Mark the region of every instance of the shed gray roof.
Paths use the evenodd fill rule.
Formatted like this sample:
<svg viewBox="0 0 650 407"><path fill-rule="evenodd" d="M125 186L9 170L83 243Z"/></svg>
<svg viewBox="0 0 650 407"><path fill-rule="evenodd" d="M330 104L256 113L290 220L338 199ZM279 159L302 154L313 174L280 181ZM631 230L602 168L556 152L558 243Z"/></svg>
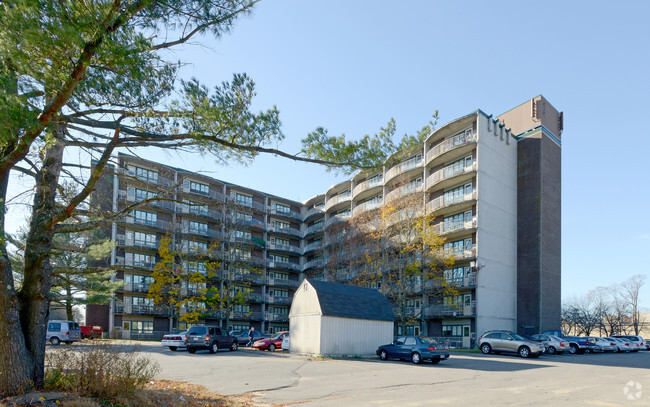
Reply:
<svg viewBox="0 0 650 407"><path fill-rule="evenodd" d="M341 284L326 282L318 280L307 280L314 288L317 294L323 316L328 316L359 319L389 321L394 321L394 317L392 308L388 299L377 290Z"/></svg>

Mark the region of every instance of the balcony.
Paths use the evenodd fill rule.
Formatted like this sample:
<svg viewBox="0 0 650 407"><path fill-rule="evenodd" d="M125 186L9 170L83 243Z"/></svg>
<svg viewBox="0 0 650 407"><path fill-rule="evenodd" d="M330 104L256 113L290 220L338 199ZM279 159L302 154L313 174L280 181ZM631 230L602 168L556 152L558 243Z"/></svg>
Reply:
<svg viewBox="0 0 650 407"><path fill-rule="evenodd" d="M302 234L300 230L294 228L288 227L275 226L271 224L267 224L267 231L269 232L288 235L299 237L302 237Z"/></svg>
<svg viewBox="0 0 650 407"><path fill-rule="evenodd" d="M266 212L267 208L265 204L253 201L250 202L245 200L239 199L236 194L232 194L226 197L227 202L234 204L241 208L249 208L256 209L260 211Z"/></svg>
<svg viewBox="0 0 650 407"><path fill-rule="evenodd" d="M267 250L282 251L287 252L295 254L300 255L302 254L302 250L299 246L274 243L267 241L266 246Z"/></svg>
<svg viewBox="0 0 650 407"><path fill-rule="evenodd" d="M130 282L125 284L124 285L121 289L123 291L138 293L148 293L150 284L146 283L134 283ZM122 280L118 280L116 281L123 282L123 280Z"/></svg>
<svg viewBox="0 0 650 407"><path fill-rule="evenodd" d="M126 222L131 224L138 225L146 226L160 230L166 231L171 230L171 222L157 219L156 221L152 221L143 219L138 219L130 216L126 218Z"/></svg>
<svg viewBox="0 0 650 407"><path fill-rule="evenodd" d="M227 254L225 257L232 263L242 263L251 264L263 267L265 264L264 258L260 255L252 255L248 256L232 254Z"/></svg>
<svg viewBox="0 0 650 407"><path fill-rule="evenodd" d="M323 249L323 244L322 240L319 240L319 241L311 243L305 246L303 250L303 254L305 254L309 252L318 251Z"/></svg>
<svg viewBox="0 0 650 407"><path fill-rule="evenodd" d="M266 295L265 299L267 303L274 304L284 304L288 305L291 304L292 298L290 297L281 297L269 295Z"/></svg>
<svg viewBox="0 0 650 407"><path fill-rule="evenodd" d="M177 225L176 230L183 234L189 234L201 236L211 238L222 238L221 232L214 230L198 228L194 228L184 225Z"/></svg>
<svg viewBox="0 0 650 407"><path fill-rule="evenodd" d="M253 283L260 284L264 283L265 279L261 273L246 273L242 274L235 274L232 278L236 281L241 281Z"/></svg>
<svg viewBox="0 0 650 407"><path fill-rule="evenodd" d="M422 314L422 307L405 307L401 309L399 308L401 307L393 307L393 312L396 317L400 315L401 313L402 318L420 318Z"/></svg>
<svg viewBox="0 0 650 407"><path fill-rule="evenodd" d="M348 213L347 215L334 215L329 218L325 224L325 227L328 227L340 222L347 220L351 217Z"/></svg>
<svg viewBox="0 0 650 407"><path fill-rule="evenodd" d="M230 319L239 320L253 320L257 321L262 320L262 313L260 312L252 312L236 311L232 311L228 314Z"/></svg>
<svg viewBox="0 0 650 407"><path fill-rule="evenodd" d="M444 280L444 284L439 280L435 280L427 281L425 284L426 289L430 290L436 288L441 288L445 285L450 287L461 288L476 288L476 273L471 273L470 275L459 278L448 278Z"/></svg>
<svg viewBox="0 0 650 407"><path fill-rule="evenodd" d="M248 300L248 302L256 303L260 303L264 302L265 297L263 294L255 293L249 293L246 299Z"/></svg>
<svg viewBox="0 0 650 407"><path fill-rule="evenodd" d="M321 258L320 260L314 260L306 262L303 267L303 271L314 268L323 268L324 262Z"/></svg>
<svg viewBox="0 0 650 407"><path fill-rule="evenodd" d="M266 280L266 284L275 287L288 287L295 288L299 286L301 281L288 279L283 279L267 278Z"/></svg>
<svg viewBox="0 0 650 407"><path fill-rule="evenodd" d="M288 314L284 314L272 313L267 312L265 316L267 321L284 322L290 321L289 320L289 316Z"/></svg>
<svg viewBox="0 0 650 407"><path fill-rule="evenodd" d="M301 268L299 264L290 262L279 261L275 260L268 260L267 265L267 266L271 268L288 269L296 271L300 271Z"/></svg>
<svg viewBox="0 0 650 407"><path fill-rule="evenodd" d="M477 198L477 191L474 189L472 192L460 195L450 196L441 196L430 201L426 204L427 213L433 212L456 205L467 202L475 201Z"/></svg>
<svg viewBox="0 0 650 407"><path fill-rule="evenodd" d="M415 186L417 185L406 185L399 188L393 190L387 193L384 201L389 202L414 193L420 193L424 191L423 185Z"/></svg>
<svg viewBox="0 0 650 407"><path fill-rule="evenodd" d="M453 233L464 232L476 229L477 225L477 220L475 216L472 220L468 221L463 221L443 222L438 224L434 226L434 232L439 235L447 235Z"/></svg>
<svg viewBox="0 0 650 407"><path fill-rule="evenodd" d="M468 174L477 171L477 162L475 161L469 166L459 167L461 168L451 166L439 170L430 175L426 179L426 188L427 190L434 186L439 184L446 180L452 179L464 174ZM440 185L439 188L443 188L445 185Z"/></svg>
<svg viewBox="0 0 650 407"><path fill-rule="evenodd" d="M456 261L463 260L471 259L476 257L476 245L472 244L470 248L466 248L461 250L457 250L451 249L446 250L446 255L453 256Z"/></svg>
<svg viewBox="0 0 650 407"><path fill-rule="evenodd" d="M415 169L419 169L423 168L423 159L411 158L393 167L386 172L385 177L385 182L387 183L394 178Z"/></svg>
<svg viewBox="0 0 650 407"><path fill-rule="evenodd" d="M205 191L197 189L193 189L188 186L184 186L177 188L177 191L181 193L194 195L198 196L207 197L218 201L223 202L224 196L221 192L211 189Z"/></svg>
<svg viewBox="0 0 650 407"><path fill-rule="evenodd" d="M270 215L283 216L291 218L300 221L302 221L302 215L298 212L292 210L288 210L273 208L270 206L266 208L269 214Z"/></svg>
<svg viewBox="0 0 650 407"><path fill-rule="evenodd" d="M353 197L357 197L360 194L371 189L381 187L383 186L383 178L376 178L368 180L362 182L355 187L352 192Z"/></svg>
<svg viewBox="0 0 650 407"><path fill-rule="evenodd" d="M464 132L454 136L433 147L433 148L426 153L426 162L427 164L436 158L447 152L475 144L477 141L477 135L473 133L471 129L469 129Z"/></svg>
<svg viewBox="0 0 650 407"><path fill-rule="evenodd" d="M336 205L351 201L352 195L351 193L346 193L348 194L343 194L334 196L330 198L328 198L325 206L325 210L327 211Z"/></svg>
<svg viewBox="0 0 650 407"><path fill-rule="evenodd" d="M469 304L465 305L454 305L434 304L425 306L423 310L423 316L426 318L457 317L461 317L476 316L476 305L474 301Z"/></svg>
<svg viewBox="0 0 650 407"><path fill-rule="evenodd" d="M176 203L176 212L182 214L188 214L201 217L208 218L212 220L222 220L222 212L211 209L208 209L201 205L181 204Z"/></svg>
<svg viewBox="0 0 650 407"><path fill-rule="evenodd" d="M311 234L322 232L324 228L324 224L322 223L318 224L316 224L311 226L307 228L304 234L305 237Z"/></svg>
<svg viewBox="0 0 650 407"><path fill-rule="evenodd" d="M151 305L142 305L120 304L115 305L115 313L118 314L144 315L169 316L169 310L165 308Z"/></svg>
<svg viewBox="0 0 650 407"><path fill-rule="evenodd" d="M368 201L357 205L353 210L351 215L356 216L364 212L381 207L383 203L383 201Z"/></svg>
<svg viewBox="0 0 650 407"><path fill-rule="evenodd" d="M309 218L313 216L320 216L324 215L324 213L323 208L317 207L311 207L306 213L304 219L306 220Z"/></svg>
<svg viewBox="0 0 650 407"><path fill-rule="evenodd" d="M168 188L172 186L173 182L171 179L158 175L151 177L144 176L143 174L136 174L136 171L133 169L129 169L119 168L119 175L125 175L133 179L147 183L160 186L164 188Z"/></svg>
<svg viewBox="0 0 650 407"><path fill-rule="evenodd" d="M118 246L133 247L145 249L157 250L160 246L160 242L158 241L153 242L149 241L132 240L126 241L125 236L121 234L116 235L116 239Z"/></svg>
<svg viewBox="0 0 650 407"><path fill-rule="evenodd" d="M170 198L165 197L157 197L162 200L149 201L146 205L147 205L162 209L169 211L174 211L175 203L170 200ZM120 201L135 202L139 202L144 200L146 198L137 198L134 196L129 196L126 191L119 190L118 193L118 200Z"/></svg>

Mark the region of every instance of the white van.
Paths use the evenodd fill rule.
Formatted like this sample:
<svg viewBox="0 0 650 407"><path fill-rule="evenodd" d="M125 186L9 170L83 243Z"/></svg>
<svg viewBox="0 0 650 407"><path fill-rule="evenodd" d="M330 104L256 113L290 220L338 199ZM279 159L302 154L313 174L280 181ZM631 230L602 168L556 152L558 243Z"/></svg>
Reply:
<svg viewBox="0 0 650 407"><path fill-rule="evenodd" d="M46 337L46 341L49 341L52 345L57 346L62 342L69 344L80 340L80 327L78 323L72 321L56 320L48 321Z"/></svg>

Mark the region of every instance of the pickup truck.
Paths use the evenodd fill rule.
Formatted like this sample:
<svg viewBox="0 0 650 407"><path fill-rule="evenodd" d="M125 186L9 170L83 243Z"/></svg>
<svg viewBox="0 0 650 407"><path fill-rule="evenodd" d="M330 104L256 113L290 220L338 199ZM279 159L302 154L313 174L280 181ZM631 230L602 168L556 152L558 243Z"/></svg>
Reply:
<svg viewBox="0 0 650 407"><path fill-rule="evenodd" d="M81 336L82 339L86 338L93 339L100 339L102 336L102 328L99 326L80 326Z"/></svg>
<svg viewBox="0 0 650 407"><path fill-rule="evenodd" d="M541 333L547 335L553 335L561 338L570 342L570 354L576 354L591 353L598 352L602 350L596 343L596 339L592 337L588 337L568 336L565 331L561 330L547 330Z"/></svg>

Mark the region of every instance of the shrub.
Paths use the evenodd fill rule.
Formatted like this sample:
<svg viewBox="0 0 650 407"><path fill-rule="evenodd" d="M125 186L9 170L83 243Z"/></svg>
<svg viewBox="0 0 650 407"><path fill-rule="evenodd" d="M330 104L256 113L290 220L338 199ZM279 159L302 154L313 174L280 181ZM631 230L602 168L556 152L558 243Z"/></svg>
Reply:
<svg viewBox="0 0 650 407"><path fill-rule="evenodd" d="M70 392L89 397L96 397L102 399L112 399L132 396L137 389L141 388L152 379L160 370L159 365L147 358L140 356L138 347L127 347L123 345L113 345L109 343L96 344L53 349L46 354L46 363L45 386L47 390L55 390Z"/></svg>

